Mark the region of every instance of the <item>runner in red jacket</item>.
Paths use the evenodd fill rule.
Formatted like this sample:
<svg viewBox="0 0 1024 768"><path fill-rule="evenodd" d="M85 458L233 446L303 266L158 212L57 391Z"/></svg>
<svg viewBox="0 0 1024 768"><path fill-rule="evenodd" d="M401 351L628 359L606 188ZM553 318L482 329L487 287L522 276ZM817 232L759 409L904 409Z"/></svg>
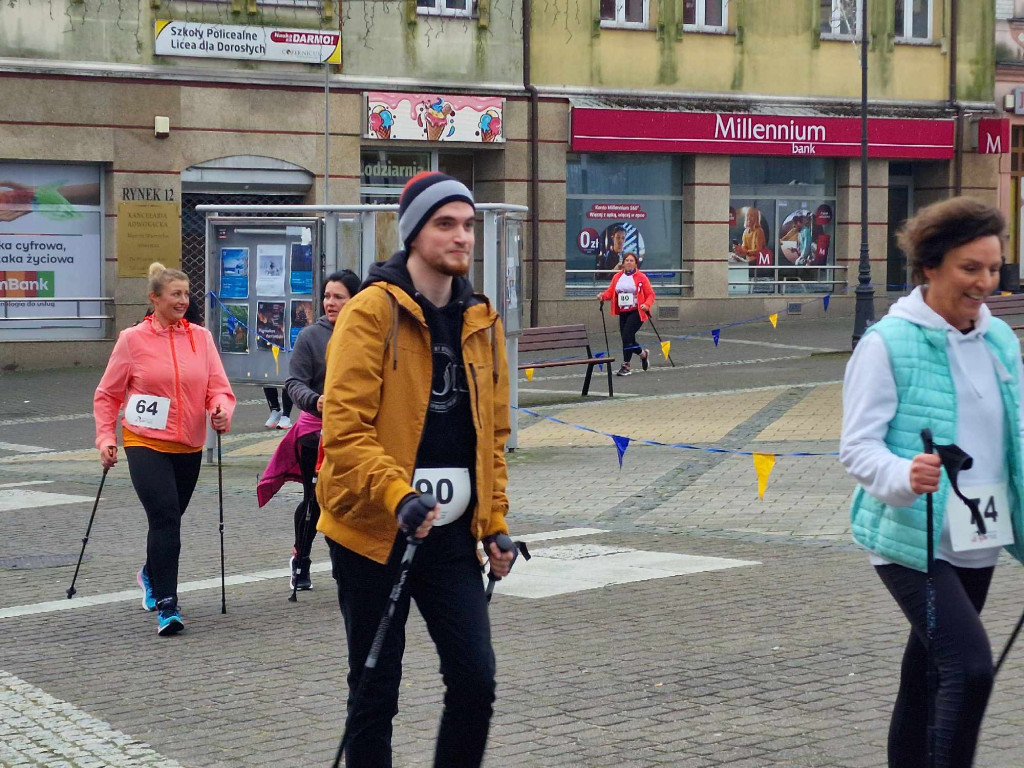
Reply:
<svg viewBox="0 0 1024 768"><path fill-rule="evenodd" d="M638 353L644 372L649 368L649 350L643 348L636 342L636 334L647 319L655 299L655 294L648 277L639 271L636 254L628 253L623 257L622 270L615 274L606 290L596 296L601 302L611 300L611 314L619 316L619 326L623 349L623 363L616 375L622 376L631 375L630 361L633 354Z"/></svg>

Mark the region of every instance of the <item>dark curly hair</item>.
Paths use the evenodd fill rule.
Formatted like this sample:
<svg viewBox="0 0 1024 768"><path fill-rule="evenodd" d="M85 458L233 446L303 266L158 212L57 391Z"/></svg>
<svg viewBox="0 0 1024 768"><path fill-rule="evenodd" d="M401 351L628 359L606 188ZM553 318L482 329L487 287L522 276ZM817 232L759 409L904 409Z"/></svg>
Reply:
<svg viewBox="0 0 1024 768"><path fill-rule="evenodd" d="M911 279L917 285L925 282L924 269L938 267L948 252L980 238L996 236L1005 242L1006 228L1005 218L999 210L976 199L965 197L957 197L925 207L905 223L898 233L897 240L899 246L905 253L911 269Z"/></svg>

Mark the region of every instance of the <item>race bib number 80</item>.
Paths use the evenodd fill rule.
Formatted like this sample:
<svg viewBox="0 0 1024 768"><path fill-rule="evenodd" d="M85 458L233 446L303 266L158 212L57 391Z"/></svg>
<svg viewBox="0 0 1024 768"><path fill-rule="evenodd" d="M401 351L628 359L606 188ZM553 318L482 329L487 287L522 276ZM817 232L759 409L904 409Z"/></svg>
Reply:
<svg viewBox="0 0 1024 768"><path fill-rule="evenodd" d="M471 496L470 478L468 468L416 468L412 484L417 492L434 494L441 508L441 516L433 525L443 526L460 518L468 508Z"/></svg>
<svg viewBox="0 0 1024 768"><path fill-rule="evenodd" d="M157 430L166 429L169 412L170 398L140 394L136 394L129 397L125 409L124 419L129 425Z"/></svg>

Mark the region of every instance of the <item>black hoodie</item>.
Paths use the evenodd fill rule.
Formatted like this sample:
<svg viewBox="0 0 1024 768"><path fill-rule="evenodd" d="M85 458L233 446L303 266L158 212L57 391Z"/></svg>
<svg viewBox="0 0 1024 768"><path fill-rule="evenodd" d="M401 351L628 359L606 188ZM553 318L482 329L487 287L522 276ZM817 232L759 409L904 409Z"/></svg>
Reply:
<svg viewBox="0 0 1024 768"><path fill-rule="evenodd" d="M468 384L461 345L464 308L484 300L475 295L470 281L464 277L453 278L451 299L445 307L437 308L415 289L407 268L408 254L399 250L388 261L372 265L363 286L383 281L401 288L420 306L430 331L433 356L431 393L426 420L417 453L416 467L455 467L468 468L475 501L476 432L472 415Z"/></svg>

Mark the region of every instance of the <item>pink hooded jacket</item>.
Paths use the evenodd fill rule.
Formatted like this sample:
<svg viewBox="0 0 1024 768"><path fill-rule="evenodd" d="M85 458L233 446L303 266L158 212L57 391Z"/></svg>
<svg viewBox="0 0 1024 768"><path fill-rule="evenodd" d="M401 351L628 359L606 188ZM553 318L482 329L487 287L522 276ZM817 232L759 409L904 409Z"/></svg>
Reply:
<svg viewBox="0 0 1024 768"><path fill-rule="evenodd" d="M212 414L218 405L227 413L230 424L236 401L211 334L207 329L182 321L170 328L159 328L149 315L140 323L121 332L94 397L95 444L98 449L117 444L116 425L118 413L130 396L138 394L170 398L170 405L166 428L161 430L129 425L122 418L122 426L141 436L180 443L198 449L204 446L208 413Z"/></svg>

